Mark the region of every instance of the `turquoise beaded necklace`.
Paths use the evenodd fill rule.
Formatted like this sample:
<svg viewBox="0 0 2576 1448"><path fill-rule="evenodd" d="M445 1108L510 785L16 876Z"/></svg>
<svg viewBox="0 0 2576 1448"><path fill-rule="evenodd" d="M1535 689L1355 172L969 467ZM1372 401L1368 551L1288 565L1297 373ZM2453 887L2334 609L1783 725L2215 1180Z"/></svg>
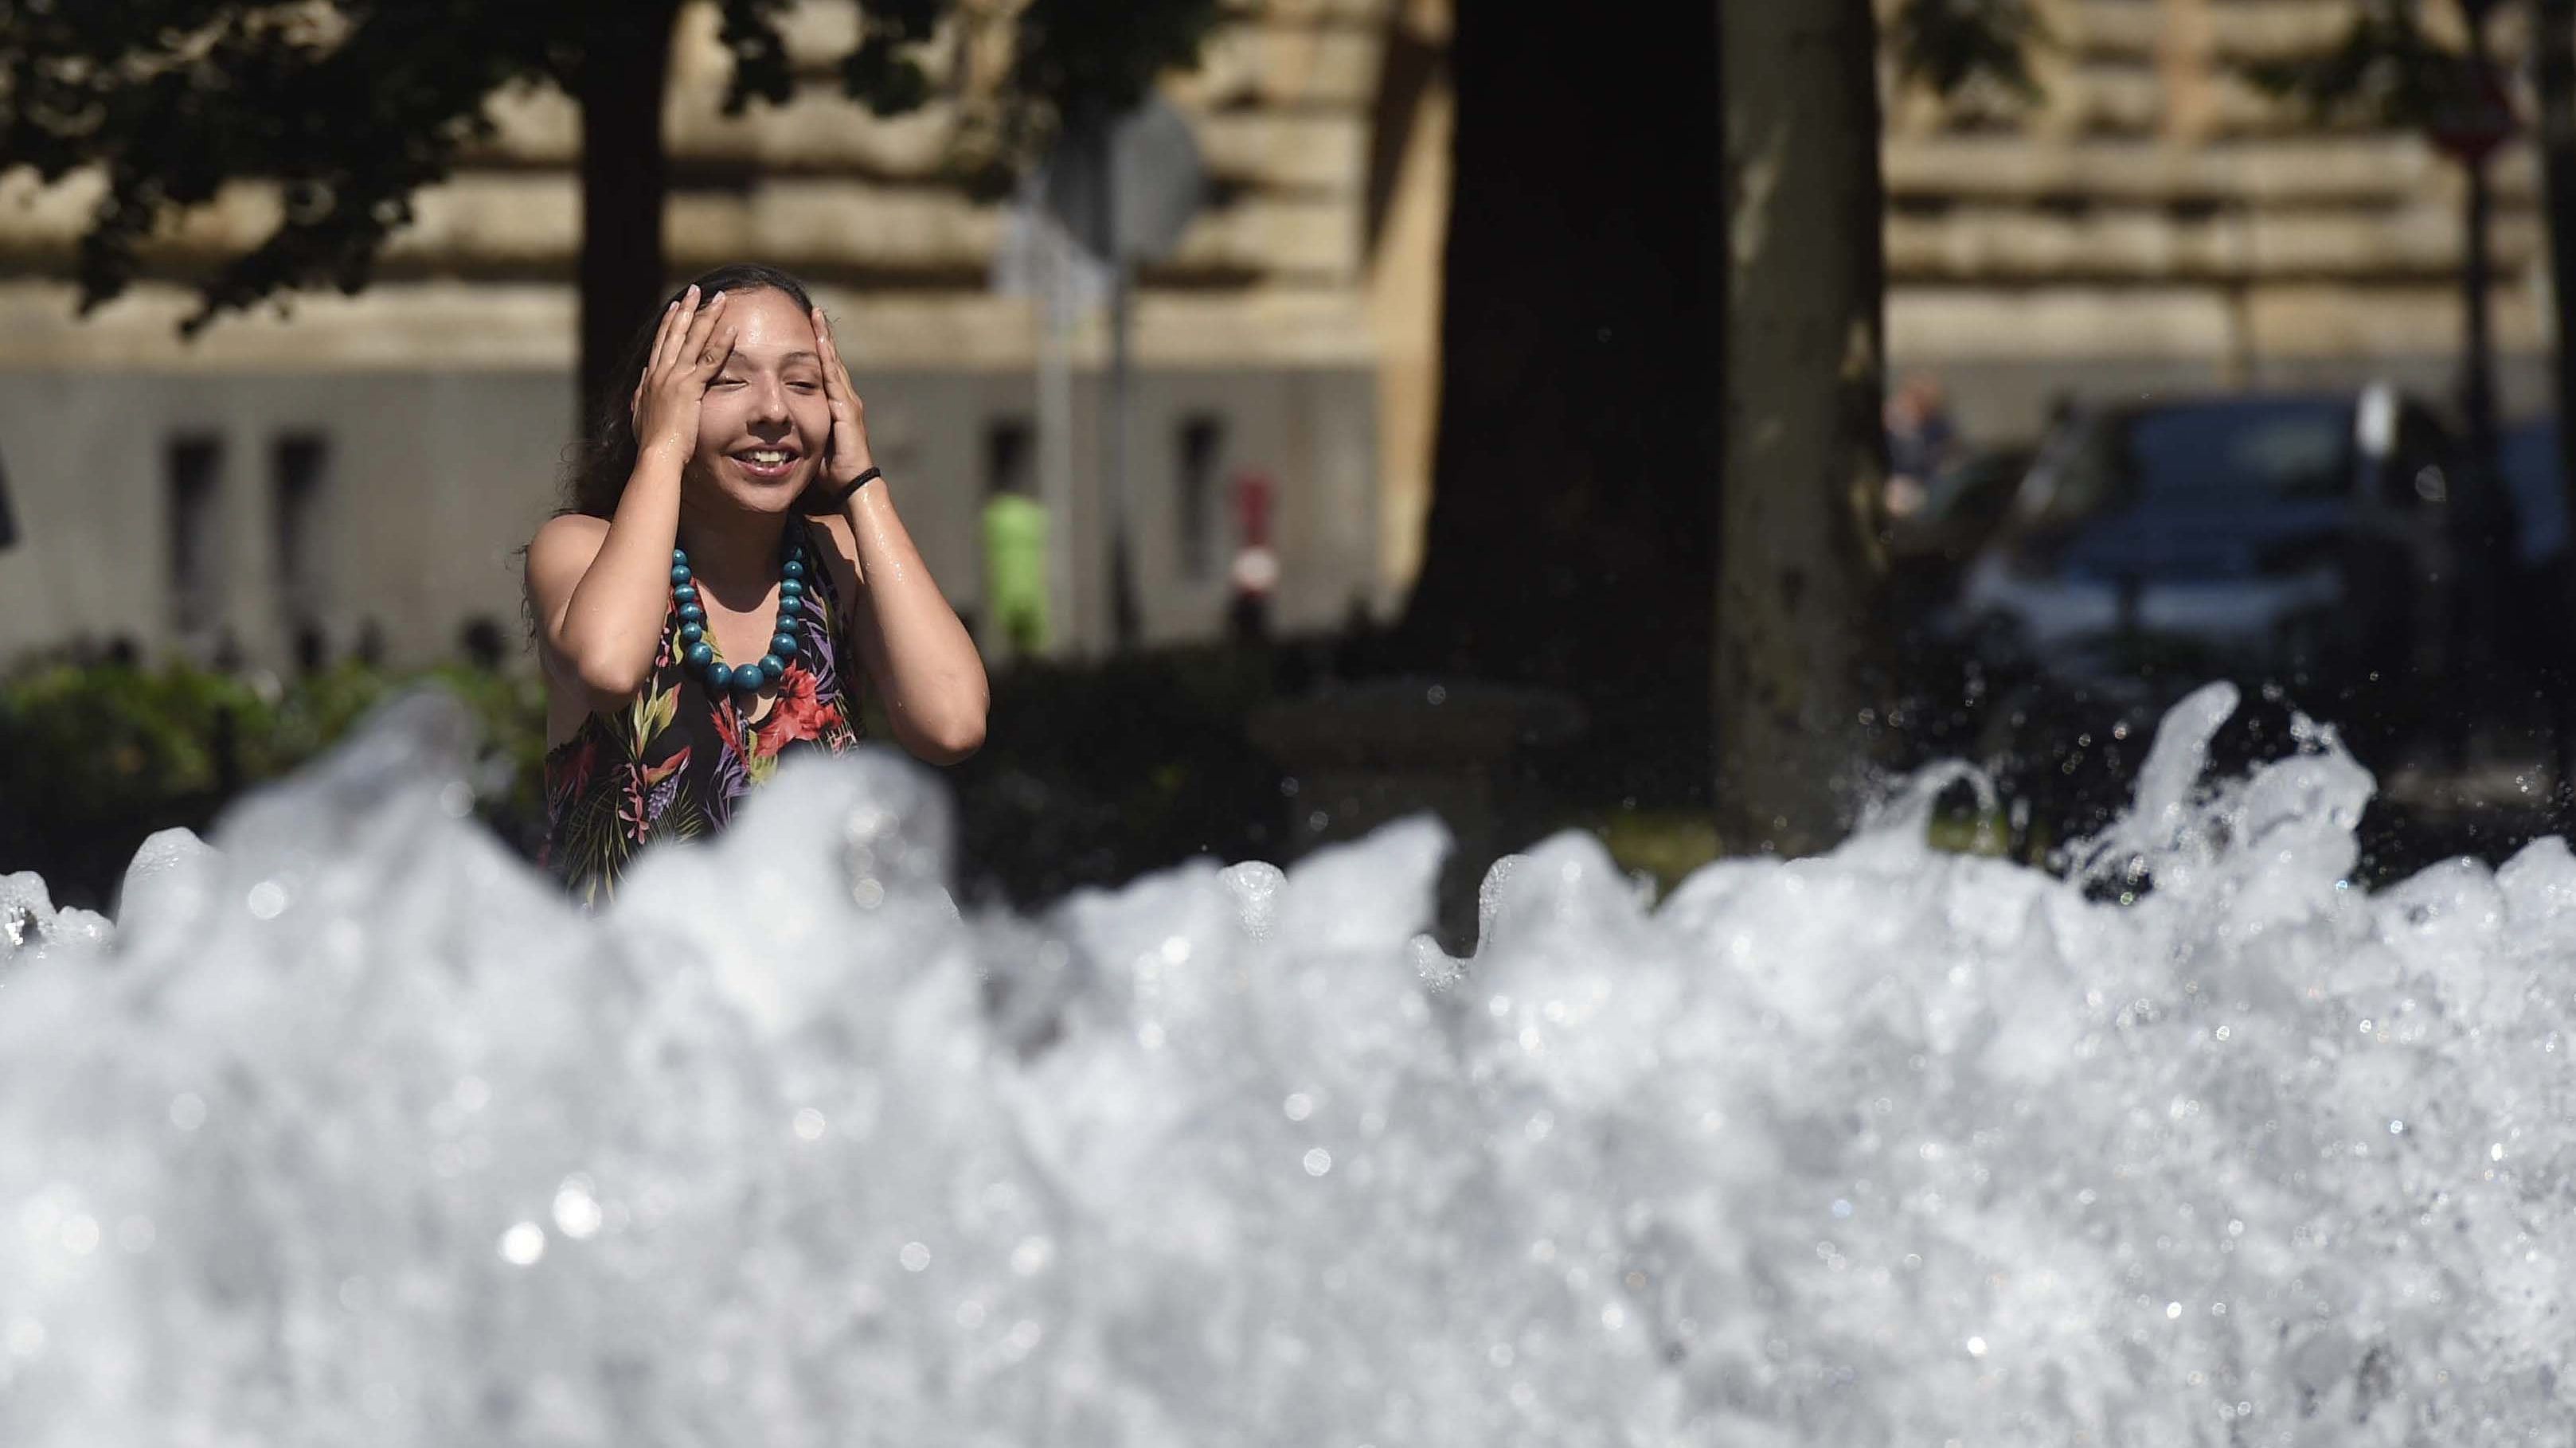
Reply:
<svg viewBox="0 0 2576 1448"><path fill-rule="evenodd" d="M758 661L733 668L723 661L706 626L706 614L684 549L674 548L671 575L673 597L678 606L678 636L683 663L699 677L709 691L722 696L729 690L747 704L763 687L778 680L800 648L791 621L802 608L808 565L802 540L791 534L784 548L778 615L768 650Z"/></svg>

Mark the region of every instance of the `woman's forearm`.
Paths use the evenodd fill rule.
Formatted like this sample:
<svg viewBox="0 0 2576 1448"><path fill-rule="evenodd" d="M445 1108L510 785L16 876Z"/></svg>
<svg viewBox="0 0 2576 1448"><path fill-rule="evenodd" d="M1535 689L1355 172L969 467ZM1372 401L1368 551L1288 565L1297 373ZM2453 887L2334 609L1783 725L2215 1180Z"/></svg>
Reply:
<svg viewBox="0 0 2576 1448"><path fill-rule="evenodd" d="M571 595L559 633L561 649L591 687L614 693L631 693L651 671L665 617L678 522L681 463L654 449L640 455L598 554Z"/></svg>
<svg viewBox="0 0 2576 1448"><path fill-rule="evenodd" d="M989 699L988 680L973 641L936 583L896 511L886 483L881 478L857 489L842 510L854 537L866 608L862 616L874 637L864 639L898 741L917 756L950 763L972 753L983 743Z"/></svg>

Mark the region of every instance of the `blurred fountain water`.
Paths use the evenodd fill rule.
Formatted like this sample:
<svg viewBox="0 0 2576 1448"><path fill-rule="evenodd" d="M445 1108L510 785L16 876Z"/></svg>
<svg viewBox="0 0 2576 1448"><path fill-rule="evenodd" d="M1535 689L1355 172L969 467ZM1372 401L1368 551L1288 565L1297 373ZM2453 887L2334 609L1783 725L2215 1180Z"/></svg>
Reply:
<svg viewBox="0 0 2576 1448"><path fill-rule="evenodd" d="M468 822L465 727L440 699L407 700L315 771L248 801L206 846L174 832L137 855L117 923L50 907L34 876L0 879L0 1444L25 1445L1273 1444L2513 1443L2564 1438L2568 1326L2576 857L2546 841L2494 872L2461 862L2372 897L2347 883L2369 779L2322 731L2246 780L2204 780L2207 741L2235 700L2216 688L2168 720L2129 816L2079 853L2074 881L1925 846L1932 779L1833 855L1712 865L1650 909L1590 838L1564 835L1492 871L1476 956L1454 962L1423 941L1444 835L1412 822L1296 866L1185 867L1027 919L960 914L941 890L950 842L937 785L892 758L798 762L723 839L648 857L614 910L585 921Z"/></svg>

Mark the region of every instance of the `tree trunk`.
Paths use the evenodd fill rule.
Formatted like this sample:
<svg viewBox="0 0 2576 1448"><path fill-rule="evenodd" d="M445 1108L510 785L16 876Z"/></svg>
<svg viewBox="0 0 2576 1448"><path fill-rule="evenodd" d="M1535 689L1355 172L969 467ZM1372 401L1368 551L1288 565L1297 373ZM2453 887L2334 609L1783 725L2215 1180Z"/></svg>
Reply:
<svg viewBox="0 0 2576 1448"><path fill-rule="evenodd" d="M1709 606L1714 574L1717 395L1723 292L1715 16L1704 2L1623 10L1621 24L1534 25L1493 4L1458 5L1451 53L1456 94L1453 205L1445 252L1440 415L1424 565L1398 639L1409 665L1572 690L1589 704L1594 726L1581 758L1603 769L1599 779L1558 779L1569 786L1705 799Z"/></svg>
<svg viewBox="0 0 2576 1448"><path fill-rule="evenodd" d="M583 230L578 277L580 298L577 426L587 432L627 344L658 303L668 280L663 221L668 175L663 119L677 4L672 0L636 0L630 4L595 6L576 86L582 114L581 170Z"/></svg>
<svg viewBox="0 0 2576 1448"><path fill-rule="evenodd" d="M2538 141L2542 159L2555 325L2555 370L2560 476L2568 517L2576 520L2576 368L2569 364L2569 348L2576 343L2576 0L2534 0L2533 66L2539 106ZM2554 723L2558 792L2564 805L2576 791L2576 666L2564 657L2563 646L2570 636L2564 626L2543 631L2562 648L2553 648L2542 672ZM2554 613L2561 620L2576 616L2576 593L2571 593ZM2561 576L2576 588L2576 556L2561 559Z"/></svg>
<svg viewBox="0 0 2576 1448"><path fill-rule="evenodd" d="M1882 414L1884 273L1875 24L1869 0L1721 3L1732 253L1722 566L1716 617L1717 786L1721 837L1730 847L1806 852L1833 842L1849 827L1867 781L1871 737L1885 687L1877 600L1886 570L1875 524L1886 467Z"/></svg>

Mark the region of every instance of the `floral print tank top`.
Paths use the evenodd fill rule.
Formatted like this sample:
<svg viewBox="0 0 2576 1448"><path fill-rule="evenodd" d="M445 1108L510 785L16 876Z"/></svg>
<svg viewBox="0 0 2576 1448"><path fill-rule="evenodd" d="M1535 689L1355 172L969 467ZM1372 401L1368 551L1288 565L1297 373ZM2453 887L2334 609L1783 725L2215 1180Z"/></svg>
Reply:
<svg viewBox="0 0 2576 1448"><path fill-rule="evenodd" d="M746 790L767 780L785 753L802 748L841 753L859 740L855 688L863 673L845 646L842 612L829 569L817 568L796 617L782 616L779 627L794 631L800 647L769 694L744 704L711 695L679 658L677 601L669 602L651 674L637 695L619 710L590 713L573 736L548 752L542 767L549 830L540 860L587 907L613 898L619 876L636 852L655 840L687 838L723 829ZM808 556L821 552L801 517L788 526L808 530Z"/></svg>

